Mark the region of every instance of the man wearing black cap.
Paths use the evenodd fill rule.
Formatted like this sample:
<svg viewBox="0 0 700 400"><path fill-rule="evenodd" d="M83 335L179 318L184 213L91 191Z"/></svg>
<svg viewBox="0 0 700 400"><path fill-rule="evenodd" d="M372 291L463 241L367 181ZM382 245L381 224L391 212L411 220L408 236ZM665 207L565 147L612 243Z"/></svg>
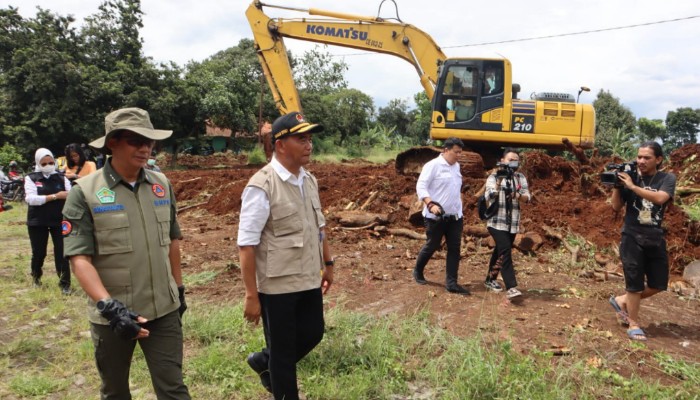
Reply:
<svg viewBox="0 0 700 400"><path fill-rule="evenodd" d="M264 350L250 354L247 359L249 366L259 375L262 385L278 399L292 400L299 398L297 383L296 364L320 342L324 333L322 295L327 292L333 281L333 261L324 228L325 222L321 207L316 178L303 168L309 163L312 150L311 134L321 132L323 126L308 123L300 113L292 112L277 119L273 122L271 136L274 149L271 161L251 178L243 192L237 243L239 247L242 276L245 287L244 317L256 325L262 316L266 345Z"/></svg>
<svg viewBox="0 0 700 400"><path fill-rule="evenodd" d="M179 243L181 235L176 216L176 206L174 193L165 175L144 169L156 140L168 139L172 131L154 129L147 111L137 108L124 108L108 114L105 119L105 135L89 145L112 155L101 170L76 180L63 209L64 255L69 257L75 276L88 296L88 311L97 367L102 380L101 399L130 399L129 374L133 352L138 342L145 357L157 398L189 400L190 396L182 375L183 343L181 318L186 308L181 272Z"/></svg>

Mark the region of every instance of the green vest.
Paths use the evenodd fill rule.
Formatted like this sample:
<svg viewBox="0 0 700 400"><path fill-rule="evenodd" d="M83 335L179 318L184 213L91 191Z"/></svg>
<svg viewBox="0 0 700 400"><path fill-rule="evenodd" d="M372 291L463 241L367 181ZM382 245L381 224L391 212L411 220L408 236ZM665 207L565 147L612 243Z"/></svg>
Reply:
<svg viewBox="0 0 700 400"><path fill-rule="evenodd" d="M137 191L133 191L108 174L115 173L111 166L105 166L104 170L75 181L82 189L94 226L95 253L92 257L92 262L110 296L122 302L131 310L150 320L156 319L174 311L180 307L176 283L172 275L169 258L171 218L171 206L169 182L163 174L145 170L144 180L139 183ZM89 301L89 320L98 324L108 324L95 309L93 301ZM63 213L68 217L66 208Z"/></svg>
<svg viewBox="0 0 700 400"><path fill-rule="evenodd" d="M247 185L257 187L265 191L270 203L270 215L262 231L259 245L255 246L256 276L259 293L276 294L296 292L318 288L321 284L322 256L322 245L319 226L324 225L325 221L321 207L316 179L307 172L303 185L304 197L302 197L298 187L282 180L269 163L255 174Z"/></svg>

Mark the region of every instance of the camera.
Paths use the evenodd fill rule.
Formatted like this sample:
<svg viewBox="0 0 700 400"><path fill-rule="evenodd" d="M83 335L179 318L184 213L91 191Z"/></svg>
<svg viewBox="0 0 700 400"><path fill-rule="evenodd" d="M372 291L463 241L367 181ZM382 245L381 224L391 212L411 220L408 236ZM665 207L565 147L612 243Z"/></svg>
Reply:
<svg viewBox="0 0 700 400"><path fill-rule="evenodd" d="M638 162L634 161L617 164L608 164L606 167L606 171L600 174L600 179L602 184L617 187L622 187L622 183L619 177L619 173L622 172L627 173L634 182L637 178L637 163Z"/></svg>
<svg viewBox="0 0 700 400"><path fill-rule="evenodd" d="M498 168L496 172L497 178L505 178L509 179L513 177L514 173L518 167L518 161L513 161L506 163L497 163L496 165Z"/></svg>

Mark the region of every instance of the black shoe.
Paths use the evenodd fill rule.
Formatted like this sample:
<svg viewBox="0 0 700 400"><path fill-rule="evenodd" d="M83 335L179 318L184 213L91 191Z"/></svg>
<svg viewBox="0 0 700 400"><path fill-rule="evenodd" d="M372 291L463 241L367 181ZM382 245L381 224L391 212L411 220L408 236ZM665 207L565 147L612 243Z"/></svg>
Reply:
<svg viewBox="0 0 700 400"><path fill-rule="evenodd" d="M71 295L72 291L70 287L71 286L62 286L61 289L61 293L64 295Z"/></svg>
<svg viewBox="0 0 700 400"><path fill-rule="evenodd" d="M249 366L259 375L262 386L269 392L272 393L271 382L270 374L268 364L264 359L265 358L264 353L260 352L254 352L249 354L246 360Z"/></svg>
<svg viewBox="0 0 700 400"><path fill-rule="evenodd" d="M446 287L446 290L451 293L454 293L464 295L471 295L470 291L460 285L454 284L455 285L450 285Z"/></svg>
<svg viewBox="0 0 700 400"><path fill-rule="evenodd" d="M8 211L12 209L14 207L11 205L3 205L2 207L2 211Z"/></svg>
<svg viewBox="0 0 700 400"><path fill-rule="evenodd" d="M418 272L418 271L414 269L413 272L413 277L416 283L421 284L419 285L424 285L428 283L424 276L422 272Z"/></svg>
<svg viewBox="0 0 700 400"><path fill-rule="evenodd" d="M40 288L42 286L41 279L37 277L34 277L33 280L33 287L36 288Z"/></svg>

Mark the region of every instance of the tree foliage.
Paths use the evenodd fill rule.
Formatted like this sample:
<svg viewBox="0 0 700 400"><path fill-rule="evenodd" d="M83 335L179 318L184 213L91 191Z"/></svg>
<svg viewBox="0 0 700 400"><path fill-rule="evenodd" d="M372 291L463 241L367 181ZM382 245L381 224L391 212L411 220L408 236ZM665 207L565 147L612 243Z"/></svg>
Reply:
<svg viewBox="0 0 700 400"><path fill-rule="evenodd" d="M611 155L612 153L614 142L620 135L632 137L636 131L636 119L634 115L628 108L621 104L620 100L612 95L609 91L600 90L593 104L596 114L596 134L595 145L598 149L601 155Z"/></svg>
<svg viewBox="0 0 700 400"><path fill-rule="evenodd" d="M663 138L666 134L666 128L663 121L659 119L655 119L651 120L643 117L638 119L637 124L638 132L639 130L640 139L647 141L651 141Z"/></svg>
<svg viewBox="0 0 700 400"><path fill-rule="evenodd" d="M694 109L687 107L679 108L675 111L668 111L666 119L666 134L662 136L664 151L669 152L684 145L698 142L698 136L700 121L700 109Z"/></svg>

